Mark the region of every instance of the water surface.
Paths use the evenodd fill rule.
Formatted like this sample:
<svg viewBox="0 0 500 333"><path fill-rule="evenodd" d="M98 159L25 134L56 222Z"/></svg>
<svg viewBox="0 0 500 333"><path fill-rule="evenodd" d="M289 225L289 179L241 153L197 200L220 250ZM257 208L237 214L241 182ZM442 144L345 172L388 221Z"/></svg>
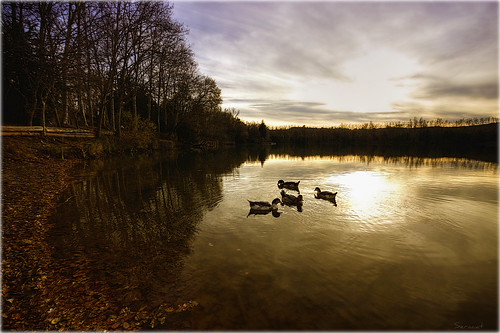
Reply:
<svg viewBox="0 0 500 333"><path fill-rule="evenodd" d="M312 156L299 158L284 154L252 154L230 151L210 154L182 154L175 158L147 158L102 162L81 168L54 219L56 225L53 238L60 259L69 258L83 252L94 259L94 276L115 286L118 301L133 307L142 304L175 304L195 300L199 305L185 316L182 328L199 329L298 329L321 330L348 329L453 329L465 326L497 328L498 194L498 164L454 158L439 158L356 156ZM249 215L248 200L271 200L281 195L276 183L280 179L297 181L305 202L300 212L297 207L279 206L280 215ZM323 190L338 192L336 203L314 198L314 189L317 185Z"/></svg>

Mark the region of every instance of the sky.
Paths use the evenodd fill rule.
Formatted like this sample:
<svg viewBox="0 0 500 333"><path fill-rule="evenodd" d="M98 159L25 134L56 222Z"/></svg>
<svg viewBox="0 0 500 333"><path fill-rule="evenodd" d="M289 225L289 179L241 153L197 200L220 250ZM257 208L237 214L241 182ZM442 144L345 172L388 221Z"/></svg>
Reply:
<svg viewBox="0 0 500 333"><path fill-rule="evenodd" d="M413 118L457 120L461 118L498 116L498 13L498 2L396 2L280 1L274 2L252 1L191 2L174 0L174 18L189 29L188 42L192 47L201 72L215 80L222 92L223 108L236 108L241 120L260 122L264 120L267 125L330 126L352 123L407 121Z"/></svg>

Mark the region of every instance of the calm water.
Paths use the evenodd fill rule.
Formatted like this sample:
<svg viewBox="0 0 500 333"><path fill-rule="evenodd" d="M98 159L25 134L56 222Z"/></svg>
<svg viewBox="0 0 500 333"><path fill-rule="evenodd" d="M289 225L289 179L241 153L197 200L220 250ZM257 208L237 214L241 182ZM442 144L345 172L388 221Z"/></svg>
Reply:
<svg viewBox="0 0 500 333"><path fill-rule="evenodd" d="M93 163L79 170L54 219L56 226L53 237L58 257L67 260L84 252L94 263L93 278L104 280L114 287L118 301L129 306L175 304L196 301L199 305L193 310L184 314L180 328L199 329L322 329L420 329L497 328L498 206L498 164L454 158L430 159L411 157L388 158L360 156L313 156L300 158L266 153L224 152L204 155L183 154L175 158L145 158ZM280 206L281 216L250 215L247 199L271 201L279 196L278 179L300 181L300 192L304 197L303 209L299 212L296 207ZM313 197L316 185L323 190L338 191L336 204Z"/></svg>

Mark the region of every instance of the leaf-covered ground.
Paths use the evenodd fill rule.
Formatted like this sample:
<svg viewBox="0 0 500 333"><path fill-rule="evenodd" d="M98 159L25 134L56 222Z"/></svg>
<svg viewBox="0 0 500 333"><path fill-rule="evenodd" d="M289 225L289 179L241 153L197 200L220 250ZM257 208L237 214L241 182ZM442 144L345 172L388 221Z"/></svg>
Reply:
<svg viewBox="0 0 500 333"><path fill-rule="evenodd" d="M56 207L58 197L69 184L70 170L79 161L50 157L42 152L50 145L49 151L57 150L57 146L63 144L59 140L46 141L38 137L14 138L4 137L2 143L2 329L9 330L132 330L157 328L162 329L190 328L186 320L186 313L199 307L197 301L188 301L182 304L165 304L152 308L145 304L133 310L113 300L111 287L104 281L93 280L89 273L92 263L83 256L69 262L56 260L53 256L54 248L46 241L50 228L49 217Z"/></svg>

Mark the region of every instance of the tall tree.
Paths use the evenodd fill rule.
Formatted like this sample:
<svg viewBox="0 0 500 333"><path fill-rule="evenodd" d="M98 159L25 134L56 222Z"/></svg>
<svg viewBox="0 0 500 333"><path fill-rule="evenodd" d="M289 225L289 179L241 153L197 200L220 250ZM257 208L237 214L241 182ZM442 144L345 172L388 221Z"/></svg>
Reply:
<svg viewBox="0 0 500 333"><path fill-rule="evenodd" d="M173 6L167 2L64 2L47 1L43 2L2 2L2 21L4 73L3 81L4 105L10 121L31 125L36 122L75 126L82 124L96 128L98 136L106 128L121 136L123 113L131 114L136 130L139 117L155 120L158 131L170 133L177 137L181 125L199 133L212 123L214 113L221 112L221 93L214 80L199 73L193 52L186 40L188 29L173 19ZM224 119L230 113L223 113L219 118ZM138 101L139 94L143 103ZM16 108L19 103L23 108Z"/></svg>

